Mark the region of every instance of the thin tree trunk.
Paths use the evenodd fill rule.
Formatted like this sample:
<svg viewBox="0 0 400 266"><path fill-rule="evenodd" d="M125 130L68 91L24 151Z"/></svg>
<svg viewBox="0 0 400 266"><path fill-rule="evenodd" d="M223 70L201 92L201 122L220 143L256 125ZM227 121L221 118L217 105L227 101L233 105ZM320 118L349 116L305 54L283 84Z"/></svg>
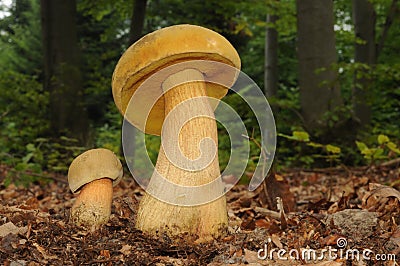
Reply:
<svg viewBox="0 0 400 266"><path fill-rule="evenodd" d="M372 67L376 62L375 28L376 16L373 5L367 0L352 0L353 8L353 19L356 37L362 40L362 43L356 41L355 48L355 56L354 58L356 63L362 63ZM370 86L371 82L369 70L364 68L356 71L354 78L353 95L353 105L354 119L358 125L363 126L368 125L371 120L371 109L372 99L370 95Z"/></svg>
<svg viewBox="0 0 400 266"><path fill-rule="evenodd" d="M147 0L134 0L131 21L130 28L129 41L129 45L131 45L142 37L144 25L146 8L147 4ZM131 141L127 143L123 143L124 151L125 155L128 155L128 163L134 163L135 151L135 143L136 131L137 129L127 121L124 119L123 123L125 123L124 132L128 136L129 136Z"/></svg>
<svg viewBox="0 0 400 266"><path fill-rule="evenodd" d="M265 61L264 84L264 92L267 98L275 97L277 93L278 85L278 34L277 30L273 27L269 26L269 24L273 24L277 21L278 17L275 15L268 14L266 19L267 25L266 29L265 46Z"/></svg>
<svg viewBox="0 0 400 266"><path fill-rule="evenodd" d="M333 6L333 0L320 1L310 0L297 0L298 55L299 63L299 75L300 97L301 109L305 124L306 129L312 131L327 129L327 121L324 120L324 115L328 112L333 111L342 104L340 89L337 82L337 71L333 70L333 66L337 61L337 57L335 43Z"/></svg>
<svg viewBox="0 0 400 266"><path fill-rule="evenodd" d="M134 0L133 12L132 13L130 28L130 32L129 45L133 44L135 42L142 37L143 33L146 9L147 4L147 0Z"/></svg>
<svg viewBox="0 0 400 266"><path fill-rule="evenodd" d="M75 0L41 0L41 12L42 38L44 50L44 86L50 95L50 108L51 134L54 138L63 135L77 139L83 144L87 141L88 135L88 120L83 101L83 85L81 71L80 72L81 60L78 42L76 20L76 4Z"/></svg>

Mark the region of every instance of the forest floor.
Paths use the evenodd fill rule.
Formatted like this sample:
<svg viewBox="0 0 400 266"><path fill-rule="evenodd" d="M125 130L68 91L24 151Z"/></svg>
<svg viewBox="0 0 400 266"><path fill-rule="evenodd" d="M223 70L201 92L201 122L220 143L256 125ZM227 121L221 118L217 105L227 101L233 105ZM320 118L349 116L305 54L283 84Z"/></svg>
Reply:
<svg viewBox="0 0 400 266"><path fill-rule="evenodd" d="M251 192L243 185L237 185L227 193L229 228L225 236L208 244L173 243L168 237L152 238L135 229L134 223L137 204L144 192L128 177L115 188L112 216L108 223L96 231L89 231L69 224L69 213L74 197L67 185L65 176L53 176L53 182L33 184L27 188L10 185L6 187L1 182L11 169L0 165L0 262L4 265L211 265L374 265L400 265L400 165L352 168L341 167L328 169L296 170L270 175L265 186ZM286 211L276 211L276 197L281 197Z"/></svg>

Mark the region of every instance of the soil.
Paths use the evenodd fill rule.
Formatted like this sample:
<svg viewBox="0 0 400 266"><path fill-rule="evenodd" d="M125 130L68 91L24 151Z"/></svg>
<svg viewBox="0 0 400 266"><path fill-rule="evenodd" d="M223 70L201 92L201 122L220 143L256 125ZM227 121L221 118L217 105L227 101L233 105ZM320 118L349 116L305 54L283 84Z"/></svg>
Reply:
<svg viewBox="0 0 400 266"><path fill-rule="evenodd" d="M0 261L5 265L213 265L392 265L400 265L400 165L386 167L338 168L306 170L297 169L277 174L270 174L263 185L255 191L249 191L245 185L236 185L227 193L229 228L224 236L209 243L197 244L186 242L183 236L179 241L173 241L166 236L154 238L134 229L136 210L143 192L130 177L126 177L114 190L112 215L109 222L99 228L87 229L72 225L69 221L69 212L75 197L69 190L65 176L48 174L50 181L33 183L28 188L12 185L4 186L4 178L12 174L6 166L0 166L0 217Z"/></svg>

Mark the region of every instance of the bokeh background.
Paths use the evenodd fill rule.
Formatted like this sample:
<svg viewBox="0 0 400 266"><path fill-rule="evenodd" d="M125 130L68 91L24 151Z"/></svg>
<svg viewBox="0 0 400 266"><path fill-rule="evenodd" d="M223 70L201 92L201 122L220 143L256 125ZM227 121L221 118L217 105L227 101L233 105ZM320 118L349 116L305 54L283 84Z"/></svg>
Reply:
<svg viewBox="0 0 400 266"><path fill-rule="evenodd" d="M399 154L400 126L400 5L397 0L326 0L322 1L304 0L251 0L247 1L219 0L97 0L10 0L0 2L0 162L10 168L10 174L5 176L5 183L29 183L44 180L47 172L65 174L72 159L87 148L100 147L111 149L123 159L121 148L121 131L122 119L113 102L111 91L111 79L114 68L124 50L145 34L166 26L185 23L200 25L215 30L227 38L238 51L242 60L242 70L254 80L267 97L274 112L279 138L273 169L329 167L340 165L370 165L397 158ZM231 92L223 99L237 110L246 125L251 141L251 153L243 183L250 176L258 160L261 149L259 128L250 109L239 96ZM219 125L219 155L222 170L229 159L231 146L222 126ZM146 145L151 159L155 162L160 141L158 137L146 136ZM134 158L140 165L141 155L137 153Z"/></svg>

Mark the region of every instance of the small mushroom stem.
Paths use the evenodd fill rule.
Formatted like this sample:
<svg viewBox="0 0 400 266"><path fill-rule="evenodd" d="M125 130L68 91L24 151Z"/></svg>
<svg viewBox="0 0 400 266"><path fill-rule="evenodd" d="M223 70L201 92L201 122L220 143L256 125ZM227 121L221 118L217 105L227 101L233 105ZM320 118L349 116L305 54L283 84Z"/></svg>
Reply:
<svg viewBox="0 0 400 266"><path fill-rule="evenodd" d="M188 69L172 75L163 83L163 89L165 93L165 110L166 119L163 125L162 139L178 134L178 145L169 145L167 152L162 145L154 170L171 182L184 186L200 186L217 180L215 190L221 189L220 172L217 153L218 145L217 129L213 111L206 93L206 84L203 80L202 72L192 69ZM186 234L200 241L207 241L220 236L227 227L226 199L221 192L219 198L208 203L195 206L182 206L170 204L160 200L153 196L146 193L140 203L136 223L137 228L151 234L160 234L165 233L170 236L176 236L182 234ZM210 157L207 150L201 145L202 140L212 140L214 147L211 159L201 170L189 170L182 166L185 160L195 160L203 156ZM149 185L150 190L154 187L157 195L173 193L175 191L165 191L162 185L156 184L157 180L153 176ZM183 154L182 160L171 162L171 157L175 154ZM193 118L182 125L182 117L187 117L188 111ZM216 195L215 191L205 191L211 195ZM171 197L179 197L183 195L173 195ZM194 195L184 195L186 198ZM197 161L191 161L194 165Z"/></svg>
<svg viewBox="0 0 400 266"><path fill-rule="evenodd" d="M95 180L83 186L76 200L71 209L71 219L74 223L78 225L82 225L91 227L93 226L95 227L108 222L111 213L111 209L113 193L113 189L112 180L108 178L103 178L101 179Z"/></svg>

